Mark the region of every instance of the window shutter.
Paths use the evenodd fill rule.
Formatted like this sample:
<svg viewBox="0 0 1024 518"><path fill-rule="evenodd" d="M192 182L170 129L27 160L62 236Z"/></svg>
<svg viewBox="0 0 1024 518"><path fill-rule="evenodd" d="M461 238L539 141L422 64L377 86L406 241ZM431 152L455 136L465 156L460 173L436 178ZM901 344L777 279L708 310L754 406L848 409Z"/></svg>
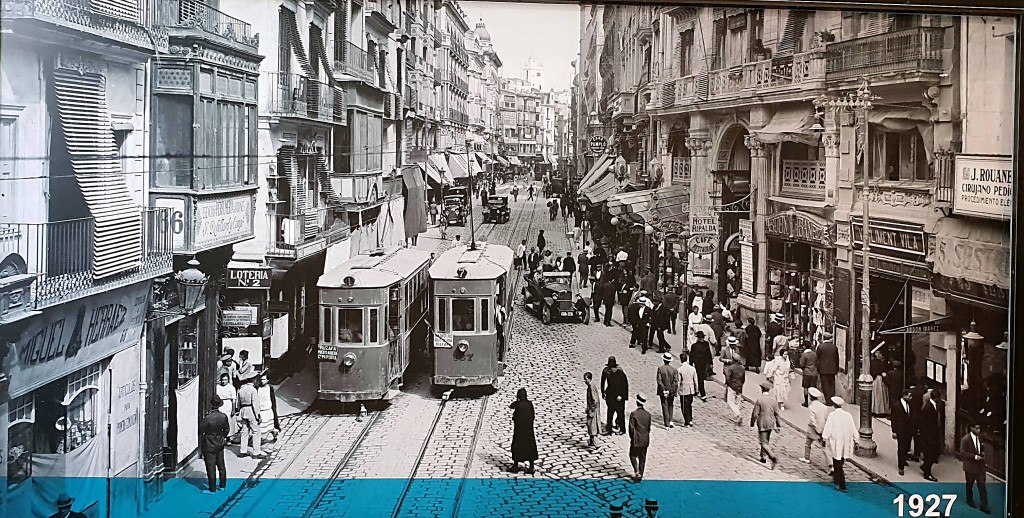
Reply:
<svg viewBox="0 0 1024 518"><path fill-rule="evenodd" d="M136 268L141 261L142 239L142 222L139 207L132 201L114 142L105 93L105 80L101 75L58 69L54 73L54 86L59 116L72 169L86 204L94 219L93 254L92 263L93 277L99 279Z"/></svg>
<svg viewBox="0 0 1024 518"><path fill-rule="evenodd" d="M136 22L138 22L139 18L138 2L135 0L90 0L88 3L93 10L99 13Z"/></svg>
<svg viewBox="0 0 1024 518"><path fill-rule="evenodd" d="M342 0L337 3L338 7L334 17L335 49L334 60L345 64L346 60L348 37L348 4L347 0Z"/></svg>

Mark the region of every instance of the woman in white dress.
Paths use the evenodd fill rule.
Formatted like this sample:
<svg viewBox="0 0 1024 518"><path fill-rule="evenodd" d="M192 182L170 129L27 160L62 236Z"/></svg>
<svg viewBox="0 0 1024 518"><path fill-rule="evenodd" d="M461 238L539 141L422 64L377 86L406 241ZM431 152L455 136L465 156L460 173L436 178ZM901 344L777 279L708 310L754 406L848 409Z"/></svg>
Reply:
<svg viewBox="0 0 1024 518"><path fill-rule="evenodd" d="M791 362L785 349L780 349L775 350L773 358L766 367L766 375L773 385L772 390L772 394L779 404L780 410L785 410L785 402L787 401L790 391Z"/></svg>
<svg viewBox="0 0 1024 518"><path fill-rule="evenodd" d="M229 432L228 437L233 439L238 430L238 425L235 413L237 406L237 391L231 382L230 373L222 372L219 379L219 384L216 388L216 394L222 399L223 404L220 410L228 416L229 428Z"/></svg>
<svg viewBox="0 0 1024 518"><path fill-rule="evenodd" d="M275 442L280 431L276 405L276 396L273 388L270 384L265 370L260 375L257 391L257 398L259 406L260 418L260 430L266 442ZM268 441L266 437L268 433L270 437Z"/></svg>

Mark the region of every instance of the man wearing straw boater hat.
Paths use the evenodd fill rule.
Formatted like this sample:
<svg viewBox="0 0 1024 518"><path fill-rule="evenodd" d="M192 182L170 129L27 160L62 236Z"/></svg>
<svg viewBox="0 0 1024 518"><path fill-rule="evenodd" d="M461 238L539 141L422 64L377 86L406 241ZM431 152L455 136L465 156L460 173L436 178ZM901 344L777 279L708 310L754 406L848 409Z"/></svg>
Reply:
<svg viewBox="0 0 1024 518"><path fill-rule="evenodd" d="M638 481L642 480L645 468L647 452L650 442L650 432L652 420L652 416L644 407L647 398L641 393L637 393L636 400L637 407L629 416L629 430L630 444L629 455L631 464L634 470L634 480Z"/></svg>
<svg viewBox="0 0 1024 518"><path fill-rule="evenodd" d="M253 457L264 459L265 455L261 448L261 438L258 396L257 390L254 385L256 373L251 371L240 376L242 385L238 392L239 416L241 427L241 443L239 456L247 456L250 436L253 444Z"/></svg>
<svg viewBox="0 0 1024 518"><path fill-rule="evenodd" d="M86 518L85 514L73 511L72 510L72 506L75 500L66 493L62 492L59 495L55 503L58 511L49 517L52 518Z"/></svg>
<svg viewBox="0 0 1024 518"><path fill-rule="evenodd" d="M656 376L657 389L661 400L664 426L668 428L674 428L674 423L672 422L673 414L673 404L675 395L678 391L678 372L670 365L673 358L672 353L666 352L662 355L664 364L658 368Z"/></svg>

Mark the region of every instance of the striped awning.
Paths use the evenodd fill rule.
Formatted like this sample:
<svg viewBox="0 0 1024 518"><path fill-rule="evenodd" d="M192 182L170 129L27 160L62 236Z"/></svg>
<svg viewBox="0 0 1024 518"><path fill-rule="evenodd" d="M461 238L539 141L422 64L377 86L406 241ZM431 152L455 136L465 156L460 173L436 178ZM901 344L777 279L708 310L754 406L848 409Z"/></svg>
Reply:
<svg viewBox="0 0 1024 518"><path fill-rule="evenodd" d="M428 157L428 172L431 166L437 172L441 179L440 183L445 184L454 184L454 179L449 171L449 167L442 154L433 154Z"/></svg>
<svg viewBox="0 0 1024 518"><path fill-rule="evenodd" d="M581 190L597 182L601 177L611 166L614 162L614 157L609 154L598 159L590 170L579 183L579 187Z"/></svg>
<svg viewBox="0 0 1024 518"><path fill-rule="evenodd" d="M475 153L481 164L488 164L493 163L493 160L484 153L479 151Z"/></svg>
<svg viewBox="0 0 1024 518"><path fill-rule="evenodd" d="M645 190L626 192L613 195L608 200L608 208L610 213L614 215L620 215L628 213L639 213L649 209L652 201L651 195L656 190L652 189Z"/></svg>
<svg viewBox="0 0 1024 518"><path fill-rule="evenodd" d="M54 90L62 130L72 169L86 205L94 219L94 234L92 256L92 274L94 278L103 278L138 267L141 261L142 245L142 218L138 205L132 201L130 193L115 145L105 93L106 79L101 75L61 69L54 70Z"/></svg>
<svg viewBox="0 0 1024 518"><path fill-rule="evenodd" d="M606 175L598 182L587 188L581 190L581 194L592 204L599 204L604 202L619 191L620 185L613 175Z"/></svg>
<svg viewBox="0 0 1024 518"><path fill-rule="evenodd" d="M510 164L507 160L500 156L495 156L495 161L496 159L497 163L505 167L506 167Z"/></svg>
<svg viewBox="0 0 1024 518"><path fill-rule="evenodd" d="M448 161L451 174L453 178L466 178L471 174L467 164L465 155L453 154L449 154Z"/></svg>
<svg viewBox="0 0 1024 518"><path fill-rule="evenodd" d="M523 166L522 162L518 159L518 157L513 155L508 159L510 164L516 166Z"/></svg>

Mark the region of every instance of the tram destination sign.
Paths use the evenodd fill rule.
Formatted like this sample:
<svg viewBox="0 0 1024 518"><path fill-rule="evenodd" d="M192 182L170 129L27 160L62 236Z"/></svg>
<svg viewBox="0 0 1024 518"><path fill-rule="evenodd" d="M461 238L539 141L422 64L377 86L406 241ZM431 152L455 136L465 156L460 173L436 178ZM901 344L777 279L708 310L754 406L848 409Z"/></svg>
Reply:
<svg viewBox="0 0 1024 518"><path fill-rule="evenodd" d="M270 289L271 285L271 269L264 267L247 267L245 268L229 268L226 284L228 288L243 289Z"/></svg>

